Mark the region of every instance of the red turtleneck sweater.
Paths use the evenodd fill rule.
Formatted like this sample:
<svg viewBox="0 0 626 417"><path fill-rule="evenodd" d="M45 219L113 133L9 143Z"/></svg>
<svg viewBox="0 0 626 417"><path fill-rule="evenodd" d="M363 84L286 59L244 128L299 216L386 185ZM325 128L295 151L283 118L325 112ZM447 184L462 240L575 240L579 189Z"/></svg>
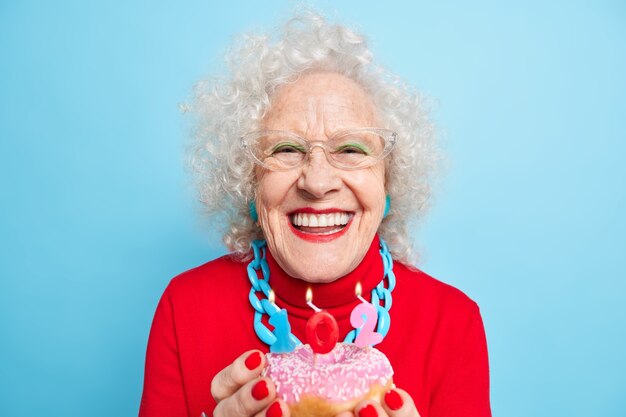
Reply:
<svg viewBox="0 0 626 417"><path fill-rule="evenodd" d="M157 307L148 343L143 394L139 413L139 417L199 417L203 411L210 417L216 404L210 394L211 379L245 351L252 349L268 350L253 331L253 309L248 300L250 285L245 264L225 256L179 275L170 282ZM387 355L393 367L395 384L412 395L421 417L490 417L488 360L484 330L478 306L462 292L419 271L411 270L396 261L393 268L397 282L390 311L391 327L385 339L376 347ZM352 329L349 318L351 310L359 303L354 294L356 282L361 281L366 300L383 275L383 265L378 251L379 241L376 237L361 264L347 276L328 284L310 284L286 275L267 251L271 274L270 283L276 295L276 305L287 309L293 334L304 342L306 321L314 313L305 303L306 288L312 287L316 305L329 311L338 321L341 340Z"/></svg>

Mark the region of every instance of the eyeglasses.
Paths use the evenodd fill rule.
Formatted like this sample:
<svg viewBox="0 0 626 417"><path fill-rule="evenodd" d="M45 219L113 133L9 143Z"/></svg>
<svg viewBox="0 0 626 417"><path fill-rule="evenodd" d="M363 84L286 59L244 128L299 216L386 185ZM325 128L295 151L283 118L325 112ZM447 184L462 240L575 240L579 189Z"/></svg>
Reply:
<svg viewBox="0 0 626 417"><path fill-rule="evenodd" d="M375 164L387 156L392 151L397 139L397 133L391 130L375 128L358 128L339 131L324 141L310 141L292 132L275 130L250 132L240 137L240 144L252 157L255 163L269 170L278 171L289 170L301 166L316 146L320 147L324 152L329 163L334 167L345 170L353 170L365 168Z"/></svg>

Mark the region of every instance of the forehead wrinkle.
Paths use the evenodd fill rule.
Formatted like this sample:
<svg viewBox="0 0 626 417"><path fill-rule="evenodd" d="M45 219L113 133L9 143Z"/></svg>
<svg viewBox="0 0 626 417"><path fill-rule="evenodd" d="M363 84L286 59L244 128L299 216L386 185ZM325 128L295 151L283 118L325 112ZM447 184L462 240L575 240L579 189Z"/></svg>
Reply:
<svg viewBox="0 0 626 417"><path fill-rule="evenodd" d="M302 136L314 136L319 140L323 136L329 136L343 129L375 126L377 120L375 107L370 96L359 86L355 89L351 80L347 79L347 84L340 76L338 85L333 83L338 80L336 76L332 76L332 80L312 77L306 82L285 86L276 96L263 123L265 128L281 130L290 130Z"/></svg>
<svg viewBox="0 0 626 417"><path fill-rule="evenodd" d="M307 131L307 135L321 135L327 138L342 130L353 128L369 127L372 123L365 120L373 120L372 113L365 104L352 100L349 104L337 103L330 103L320 100L315 107L315 111L310 113L311 117L307 120L308 124ZM311 130L311 126L315 127L319 130L315 132Z"/></svg>

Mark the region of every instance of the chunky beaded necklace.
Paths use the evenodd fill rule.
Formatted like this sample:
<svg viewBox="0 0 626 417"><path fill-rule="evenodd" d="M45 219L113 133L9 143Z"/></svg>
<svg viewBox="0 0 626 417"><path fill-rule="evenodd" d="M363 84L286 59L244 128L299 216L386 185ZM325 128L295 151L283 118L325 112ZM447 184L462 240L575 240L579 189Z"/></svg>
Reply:
<svg viewBox="0 0 626 417"><path fill-rule="evenodd" d="M252 244L254 258L247 266L247 273L252 287L249 294L249 300L255 311L254 316L254 329L259 339L269 346L272 353L279 339L286 339L291 348L303 343L292 333L281 335L269 329L262 321L263 315L268 314L270 325L275 325L273 318L276 315L287 314L286 309L281 309L274 303L269 300L271 289L269 282L270 278L270 270L266 258L266 240L254 240ZM396 279L393 270L393 260L385 242L380 238L380 248L379 252L383 261L384 271L383 277L379 283L371 292L371 301L377 312L377 324L376 331L383 337L388 333L390 326L390 318L389 311L392 305L392 293L396 284ZM343 342L348 343L353 342L361 329L353 329L346 336ZM263 275L261 279L258 273L259 269Z"/></svg>

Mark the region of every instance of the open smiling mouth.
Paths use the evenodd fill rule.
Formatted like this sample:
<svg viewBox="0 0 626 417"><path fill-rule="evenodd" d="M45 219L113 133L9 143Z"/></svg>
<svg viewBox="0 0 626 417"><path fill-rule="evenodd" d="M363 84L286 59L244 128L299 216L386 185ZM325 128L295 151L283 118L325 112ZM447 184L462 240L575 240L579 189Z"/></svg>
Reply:
<svg viewBox="0 0 626 417"><path fill-rule="evenodd" d="M289 215L290 223L296 231L307 235L322 236L332 235L340 232L344 230L353 218L353 213L347 212L334 212L321 214L298 212Z"/></svg>

